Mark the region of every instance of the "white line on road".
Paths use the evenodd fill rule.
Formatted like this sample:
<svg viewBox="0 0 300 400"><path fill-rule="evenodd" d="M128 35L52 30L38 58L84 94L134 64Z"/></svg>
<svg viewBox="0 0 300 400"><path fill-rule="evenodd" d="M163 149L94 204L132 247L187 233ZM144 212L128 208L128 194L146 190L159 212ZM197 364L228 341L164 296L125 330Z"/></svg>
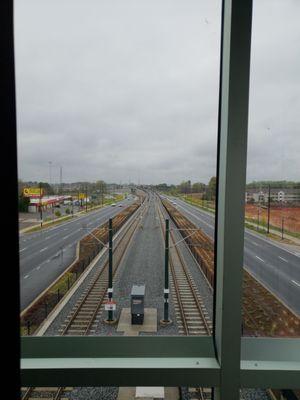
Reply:
<svg viewBox="0 0 300 400"><path fill-rule="evenodd" d="M63 237L63 240L66 239L72 235L65 235L67 236Z"/></svg>
<svg viewBox="0 0 300 400"><path fill-rule="evenodd" d="M293 283L299 287L300 287L300 283L294 280L292 280Z"/></svg>
<svg viewBox="0 0 300 400"><path fill-rule="evenodd" d="M253 241L250 241L251 243L257 246L259 246L259 244Z"/></svg>
<svg viewBox="0 0 300 400"><path fill-rule="evenodd" d="M41 266L39 265L40 266L36 267L36 270L39 270Z"/></svg>
<svg viewBox="0 0 300 400"><path fill-rule="evenodd" d="M284 258L280 256L279 257L278 255L279 259L284 260L282 261L289 263L287 262L289 261Z"/></svg>
<svg viewBox="0 0 300 400"><path fill-rule="evenodd" d="M57 235L55 234L56 235L52 235L45 237L45 240L47 240Z"/></svg>
<svg viewBox="0 0 300 400"><path fill-rule="evenodd" d="M260 260L260 261L265 263L265 261L258 256L255 256L256 258Z"/></svg>
<svg viewBox="0 0 300 400"><path fill-rule="evenodd" d="M42 252L48 249L48 247L46 247L42 249L39 251Z"/></svg>
<svg viewBox="0 0 300 400"><path fill-rule="evenodd" d="M26 247L22 249L20 249L20 253L21 252L27 249L27 247Z"/></svg>
<svg viewBox="0 0 300 400"><path fill-rule="evenodd" d="M29 276L30 275L26 275L25 274L24 279L27 279Z"/></svg>

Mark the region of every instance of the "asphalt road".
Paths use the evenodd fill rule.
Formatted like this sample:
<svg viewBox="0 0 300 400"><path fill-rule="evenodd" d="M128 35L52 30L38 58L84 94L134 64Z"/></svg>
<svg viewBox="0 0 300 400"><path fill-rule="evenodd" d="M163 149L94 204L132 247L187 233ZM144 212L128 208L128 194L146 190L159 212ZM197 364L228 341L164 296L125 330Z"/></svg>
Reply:
<svg viewBox="0 0 300 400"><path fill-rule="evenodd" d="M250 271L254 276L280 298L291 309L298 314L300 314L300 253L294 252L287 250L281 245L269 239L264 238L254 232L247 229L245 231L244 264L246 269ZM201 229L214 240L214 215L208 213L177 198L170 199L175 201L178 209L180 211L198 227Z"/></svg>
<svg viewBox="0 0 300 400"><path fill-rule="evenodd" d="M123 207L119 207L119 204L128 205L132 204L134 200L125 200L116 203L116 207L109 206L104 208L73 219L53 227L29 234L24 234L20 236L20 277L21 311L25 308L47 287L67 268L74 259L76 250L76 243L92 229L106 222L109 218L114 216L123 210Z"/></svg>

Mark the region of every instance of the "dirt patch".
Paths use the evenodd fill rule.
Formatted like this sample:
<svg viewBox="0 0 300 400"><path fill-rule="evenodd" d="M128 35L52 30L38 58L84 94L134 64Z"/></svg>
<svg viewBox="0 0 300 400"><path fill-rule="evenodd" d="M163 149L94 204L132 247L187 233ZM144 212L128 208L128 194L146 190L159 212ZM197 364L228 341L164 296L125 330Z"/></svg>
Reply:
<svg viewBox="0 0 300 400"><path fill-rule="evenodd" d="M270 213L270 224L277 228L281 229L283 220L284 228L286 230L295 233L300 233L300 207L289 207L271 206ZM268 211L266 207L259 207L256 205L246 204L245 215L246 217L251 219L256 222L257 222L259 216L259 220L262 225L266 225L268 217Z"/></svg>

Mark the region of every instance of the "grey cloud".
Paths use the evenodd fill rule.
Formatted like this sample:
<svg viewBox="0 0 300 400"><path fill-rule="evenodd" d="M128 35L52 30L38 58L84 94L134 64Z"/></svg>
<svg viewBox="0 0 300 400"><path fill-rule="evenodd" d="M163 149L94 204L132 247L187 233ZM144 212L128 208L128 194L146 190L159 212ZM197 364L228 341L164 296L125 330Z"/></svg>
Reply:
<svg viewBox="0 0 300 400"><path fill-rule="evenodd" d="M45 180L49 179L48 160L57 166L63 165L65 181L105 179L111 181L139 180L146 183L170 182L175 183L183 179L206 181L215 174L216 160L220 30L221 1L139 0L114 1L82 0L16 0L15 5L15 24L19 177L28 180ZM268 0L255 3L253 21L253 42L249 120L248 179L299 179L299 86L300 57L296 50L300 37L300 28L298 22L299 4L293 0L273 2L271 13ZM55 167L53 173L58 181L59 169Z"/></svg>

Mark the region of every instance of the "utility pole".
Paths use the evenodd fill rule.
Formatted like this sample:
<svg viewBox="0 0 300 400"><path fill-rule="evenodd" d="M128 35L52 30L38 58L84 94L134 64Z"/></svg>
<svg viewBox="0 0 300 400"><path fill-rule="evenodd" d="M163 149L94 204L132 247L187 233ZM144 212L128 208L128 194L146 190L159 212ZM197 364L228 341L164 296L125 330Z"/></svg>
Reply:
<svg viewBox="0 0 300 400"><path fill-rule="evenodd" d="M86 206L86 213L87 211L87 192L88 194L87 188L87 184L86 186L86 197L85 195L86 201L85 200Z"/></svg>
<svg viewBox="0 0 300 400"><path fill-rule="evenodd" d="M72 218L74 215L74 207L73 194L71 197L71 208Z"/></svg>
<svg viewBox="0 0 300 400"><path fill-rule="evenodd" d="M267 227L267 233L269 233L270 227L269 228L270 222L270 210L271 194L271 189L269 184L268 195L268 212Z"/></svg>
<svg viewBox="0 0 300 400"><path fill-rule="evenodd" d="M51 171L52 167L52 161L47 162L49 163L49 174L50 182L49 183L51 187L52 184L52 169Z"/></svg>
<svg viewBox="0 0 300 400"><path fill-rule="evenodd" d="M60 194L62 194L62 166L60 166Z"/></svg>
<svg viewBox="0 0 300 400"><path fill-rule="evenodd" d="M283 241L284 237L284 218L282 217L281 232L281 238Z"/></svg>
<svg viewBox="0 0 300 400"><path fill-rule="evenodd" d="M40 191L40 199L39 203L40 207L39 206L40 210L40 225L42 229L43 219L42 203L42 185L41 181L39 185Z"/></svg>

